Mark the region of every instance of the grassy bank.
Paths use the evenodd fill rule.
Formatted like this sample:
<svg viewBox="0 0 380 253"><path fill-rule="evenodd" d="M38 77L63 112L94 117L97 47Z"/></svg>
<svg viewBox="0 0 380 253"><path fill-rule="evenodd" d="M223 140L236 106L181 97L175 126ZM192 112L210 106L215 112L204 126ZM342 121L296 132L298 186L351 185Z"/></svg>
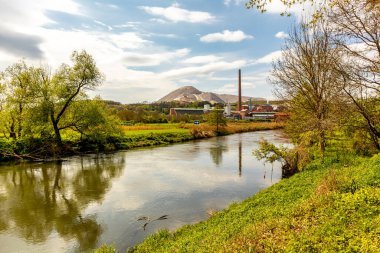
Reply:
<svg viewBox="0 0 380 253"><path fill-rule="evenodd" d="M174 123L176 124L142 124L131 126L123 126L121 135L115 136L100 136L96 139L92 139L80 138L80 135L74 132L66 131L63 135L63 146L59 147L56 145L53 139L29 138L16 141L0 138L0 161L21 159L30 160L46 160L84 153L106 152L141 147L170 144L215 136L215 127L204 123L200 125ZM228 134L252 131L277 129L283 127L282 123L268 122L242 122L238 123L230 123L223 129L222 134Z"/></svg>
<svg viewBox="0 0 380 253"><path fill-rule="evenodd" d="M185 226L173 233L166 231L162 231L149 237L145 241L134 248L132 252L323 252L377 252L380 247L380 156L376 155L372 158L361 158L347 153L335 154L324 159L324 162L316 160L309 164L304 171L280 182L238 204L233 204L227 209L216 214L208 220L191 226Z"/></svg>
<svg viewBox="0 0 380 253"><path fill-rule="evenodd" d="M160 145L186 141L196 139L212 137L216 136L215 127L207 124L196 125L192 124L142 124L144 125L127 126L123 126L124 136L121 141L120 146L121 149L127 149L137 147ZM222 129L221 134L226 135L236 133L264 130L272 130L284 127L281 123L271 122L235 122L233 123L229 123L224 127Z"/></svg>

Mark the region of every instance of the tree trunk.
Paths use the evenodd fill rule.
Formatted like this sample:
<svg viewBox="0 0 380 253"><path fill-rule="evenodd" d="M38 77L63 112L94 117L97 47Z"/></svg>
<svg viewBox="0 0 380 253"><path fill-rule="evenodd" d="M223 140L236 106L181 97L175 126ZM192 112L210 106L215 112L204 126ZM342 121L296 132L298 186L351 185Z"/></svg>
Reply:
<svg viewBox="0 0 380 253"><path fill-rule="evenodd" d="M17 121L18 125L18 138L21 139L22 135L22 119L23 107L21 103L19 105L19 114L17 119L18 123Z"/></svg>
<svg viewBox="0 0 380 253"><path fill-rule="evenodd" d="M56 142L60 145L62 144L62 141L59 128L58 129L58 124L57 122L53 122L53 124L55 135Z"/></svg>
<svg viewBox="0 0 380 253"><path fill-rule="evenodd" d="M14 139L18 139L17 138L15 131L15 124L14 119L12 116L12 120L9 130L9 134L10 138Z"/></svg>
<svg viewBox="0 0 380 253"><path fill-rule="evenodd" d="M55 137L57 144L62 145L62 141L60 133L60 130L58 126L58 122L59 121L55 120L53 112L52 114L51 112L50 117L51 121L54 129Z"/></svg>

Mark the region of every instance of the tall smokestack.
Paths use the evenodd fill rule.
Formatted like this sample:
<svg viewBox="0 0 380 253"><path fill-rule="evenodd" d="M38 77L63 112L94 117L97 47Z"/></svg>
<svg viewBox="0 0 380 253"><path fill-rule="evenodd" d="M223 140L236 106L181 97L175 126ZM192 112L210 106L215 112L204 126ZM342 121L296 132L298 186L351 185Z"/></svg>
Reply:
<svg viewBox="0 0 380 253"><path fill-rule="evenodd" d="M241 69L239 69L238 74L238 111L241 111L242 109L242 103L241 88Z"/></svg>

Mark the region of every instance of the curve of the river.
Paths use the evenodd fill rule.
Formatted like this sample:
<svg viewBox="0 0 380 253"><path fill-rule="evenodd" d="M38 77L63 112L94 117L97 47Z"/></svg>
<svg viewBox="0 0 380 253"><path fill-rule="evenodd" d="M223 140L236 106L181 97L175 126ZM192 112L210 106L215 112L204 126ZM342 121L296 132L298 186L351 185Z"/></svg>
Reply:
<svg viewBox="0 0 380 253"><path fill-rule="evenodd" d="M167 146L133 150L101 155L91 155L71 158L66 161L57 163L30 163L0 166L0 252L82 252L89 251L105 243L115 245L121 252L141 241L147 236L161 229L174 230L186 224L191 224L207 219L209 213L226 208L231 202L238 202L259 191L281 180L281 169L279 164L265 164L252 156L252 151L258 147L259 140L264 138L276 144L284 144L288 142L282 135L281 131L260 131L200 140Z"/></svg>

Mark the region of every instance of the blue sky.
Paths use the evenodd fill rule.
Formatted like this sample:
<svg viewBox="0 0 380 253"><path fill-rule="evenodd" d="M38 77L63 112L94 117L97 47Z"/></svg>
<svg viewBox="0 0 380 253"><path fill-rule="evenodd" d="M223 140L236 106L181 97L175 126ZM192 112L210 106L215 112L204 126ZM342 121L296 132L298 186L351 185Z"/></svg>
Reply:
<svg viewBox="0 0 380 253"><path fill-rule="evenodd" d="M53 71L63 62L68 63L72 51L85 49L92 55L106 78L102 86L90 95L98 94L103 98L127 103L147 101L154 101L180 86L191 85L203 91L231 94L236 94L237 70L241 67L243 78L243 95L258 97L272 98L272 88L268 81L272 61L280 56L280 50L291 26L296 23L303 8L299 6L294 8L292 17L283 17L278 14L285 9L279 1L273 1L265 15L252 10L247 10L244 6L245 1L237 0L186 0L180 1L158 0L90 1L76 0L18 0L8 1L0 0L2 21L0 25L0 71L21 59L25 59L28 63L38 65L49 65Z"/></svg>

